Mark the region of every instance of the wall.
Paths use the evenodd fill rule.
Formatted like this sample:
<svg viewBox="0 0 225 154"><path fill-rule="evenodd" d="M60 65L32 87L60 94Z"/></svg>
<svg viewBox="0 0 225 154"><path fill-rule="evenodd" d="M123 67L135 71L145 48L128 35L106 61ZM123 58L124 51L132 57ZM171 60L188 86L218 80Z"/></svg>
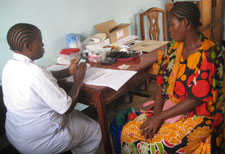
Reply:
<svg viewBox="0 0 225 154"><path fill-rule="evenodd" d="M0 64L0 74L2 74L2 70L7 61L11 58L13 52L9 50L9 48L6 39L7 32L10 27L15 24L22 22L27 23L31 23L35 25L41 29L43 37L43 41L45 45L45 53L44 57L36 61L37 64L44 66L48 66L51 64L55 63L57 55L61 49L66 47L66 43L65 36L70 33L75 33L80 34L82 40L96 33L95 29L93 25L109 20L114 19L117 24L122 23L133 23L129 28L130 33L133 34L140 35L139 24L139 19L138 17L139 13L151 7L159 7L164 8L166 1L164 0L94 0L0 0L0 20L1 18L0 27L0 55L1 59ZM1 76L0 79L1 82Z"/></svg>
<svg viewBox="0 0 225 154"><path fill-rule="evenodd" d="M138 15L143 11L151 7L157 7L164 8L166 0L93 0L0 0L0 20L1 18L0 27L0 58L1 56L0 65L0 85L1 81L2 70L7 61L11 58L13 52L9 50L9 48L6 39L6 35L9 28L13 25L20 22L31 23L37 26L41 29L43 37L43 41L45 45L45 53L44 57L36 61L37 64L44 66L48 66L55 63L57 57L61 49L66 47L66 43L65 36L70 33L75 33L80 34L82 40L96 33L94 25L108 20L114 19L117 24L122 23L133 23L129 28L130 33L140 36L139 20ZM225 30L223 39L225 39Z"/></svg>

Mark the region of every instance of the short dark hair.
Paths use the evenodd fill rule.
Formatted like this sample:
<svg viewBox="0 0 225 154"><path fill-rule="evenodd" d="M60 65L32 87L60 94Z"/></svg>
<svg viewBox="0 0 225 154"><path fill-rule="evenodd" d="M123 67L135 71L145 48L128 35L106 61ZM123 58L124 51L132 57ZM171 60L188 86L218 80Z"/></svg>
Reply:
<svg viewBox="0 0 225 154"><path fill-rule="evenodd" d="M14 50L21 51L22 51L25 43L30 43L34 41L37 36L37 35L40 31L37 27L31 24L23 23L19 23L17 24L16 24L10 28L7 34L7 40L11 50L16 51Z"/></svg>
<svg viewBox="0 0 225 154"><path fill-rule="evenodd" d="M191 2L180 2L176 3L172 9L171 9L169 13L173 15L179 19L181 20L185 18L191 22L194 27L197 27L202 25L200 21L200 12L198 7L195 3Z"/></svg>

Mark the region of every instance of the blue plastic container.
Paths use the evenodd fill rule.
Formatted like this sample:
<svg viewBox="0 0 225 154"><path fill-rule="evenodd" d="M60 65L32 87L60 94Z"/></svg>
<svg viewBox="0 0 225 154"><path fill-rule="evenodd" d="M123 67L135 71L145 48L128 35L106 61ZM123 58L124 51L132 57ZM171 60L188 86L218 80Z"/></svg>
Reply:
<svg viewBox="0 0 225 154"><path fill-rule="evenodd" d="M111 121L110 126L110 132L112 137L113 143L114 153L117 154L121 154L121 134L123 126L118 126L116 123L116 118L115 118ZM141 114L141 112L134 112L138 115L137 116Z"/></svg>
<svg viewBox="0 0 225 154"><path fill-rule="evenodd" d="M115 117L112 122L110 124L110 131L112 138L113 142L113 146L115 154L121 154L121 142L120 144L121 140L121 133L123 126L121 127L117 126L115 121Z"/></svg>

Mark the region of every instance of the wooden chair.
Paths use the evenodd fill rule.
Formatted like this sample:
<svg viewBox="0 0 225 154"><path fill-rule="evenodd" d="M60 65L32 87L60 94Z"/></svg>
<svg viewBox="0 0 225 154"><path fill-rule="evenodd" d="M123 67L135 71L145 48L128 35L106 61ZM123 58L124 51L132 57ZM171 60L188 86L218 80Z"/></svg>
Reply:
<svg viewBox="0 0 225 154"><path fill-rule="evenodd" d="M150 39L151 40L162 40L166 41L168 40L167 35L166 15L166 10L159 8L151 8L146 11L140 14L140 24L141 34L142 40ZM149 74L150 78L146 80L145 85L145 90L148 91L149 85L149 79L154 79L158 73L159 69L159 65L158 63L154 63L149 70ZM133 98L132 94L141 96L146 97L151 97L149 96L151 95L140 92L134 91L136 92L131 92L131 94L129 94L130 100L131 103L133 99ZM158 57L162 56L163 52L162 50L160 51L159 49L158 53ZM163 35L163 39L160 39L160 34L162 33ZM162 30L160 30L160 27L162 27Z"/></svg>
<svg viewBox="0 0 225 154"><path fill-rule="evenodd" d="M146 34L148 35L150 40L160 40L160 36L160 32L164 33L163 34L163 39L161 39L162 40L166 41L168 40L167 36L167 32L166 15L166 10L159 8L151 8L146 11L140 14L140 22L141 34L142 40L145 40L146 38ZM151 78L153 78L158 74L159 68L159 67L158 63L154 63L149 70L149 74ZM147 20L146 22L145 17L147 17L149 22L148 33L145 31L145 27ZM146 80L146 90L148 90L149 84L149 80ZM162 51L158 51L158 56L162 56ZM161 21L162 32L160 29L160 18L162 22Z"/></svg>
<svg viewBox="0 0 225 154"><path fill-rule="evenodd" d="M163 34L163 40L165 41L169 40L167 38L166 18L166 10L159 8L151 8L146 11L140 14L140 22L141 34L142 40L145 40L146 38L146 34L148 34L150 41L151 40L160 40L160 23L159 25L160 16L161 14L162 20L161 24L162 22ZM149 25L148 29L148 33L145 31L145 27L147 20L146 22L145 17L148 17Z"/></svg>
<svg viewBox="0 0 225 154"><path fill-rule="evenodd" d="M21 154L10 144L9 143L5 134L5 125L6 111L7 111L3 101L3 98L2 87L0 84L0 138L2 143L0 145L0 153L6 153Z"/></svg>

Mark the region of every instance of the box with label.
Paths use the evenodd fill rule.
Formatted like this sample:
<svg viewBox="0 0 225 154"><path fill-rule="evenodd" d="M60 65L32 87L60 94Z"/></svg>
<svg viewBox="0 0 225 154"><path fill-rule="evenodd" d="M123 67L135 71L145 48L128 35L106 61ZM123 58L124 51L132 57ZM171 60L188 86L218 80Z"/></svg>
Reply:
<svg viewBox="0 0 225 154"><path fill-rule="evenodd" d="M116 42L117 41L129 35L128 26L131 24L123 23L122 23L118 25L116 25L114 20L109 20L111 21L108 21L95 25L95 27L97 31L97 32L102 33L106 33L110 41L110 43Z"/></svg>
<svg viewBox="0 0 225 154"><path fill-rule="evenodd" d="M57 58L57 64L60 64L69 65L73 62L72 61L80 57L81 56L81 52L79 48L65 48L67 49L62 49L59 56Z"/></svg>

